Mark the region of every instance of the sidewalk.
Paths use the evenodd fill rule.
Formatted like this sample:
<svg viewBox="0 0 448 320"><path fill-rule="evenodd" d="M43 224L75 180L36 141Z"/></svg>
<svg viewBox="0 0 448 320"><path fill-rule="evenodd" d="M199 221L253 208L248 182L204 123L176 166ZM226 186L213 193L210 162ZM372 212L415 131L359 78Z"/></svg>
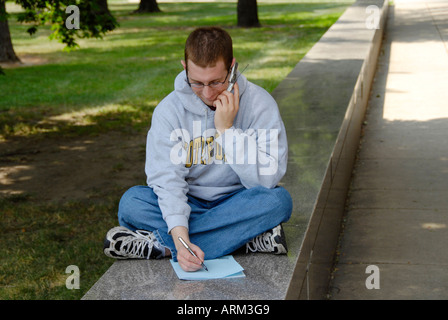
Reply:
<svg viewBox="0 0 448 320"><path fill-rule="evenodd" d="M414 1L396 0L389 8L389 18L368 110L361 147L355 169L340 246L339 257L330 292L332 299L448 299L448 1ZM379 289L366 289L366 281L371 284L371 274L365 271L370 264L379 267Z"/></svg>

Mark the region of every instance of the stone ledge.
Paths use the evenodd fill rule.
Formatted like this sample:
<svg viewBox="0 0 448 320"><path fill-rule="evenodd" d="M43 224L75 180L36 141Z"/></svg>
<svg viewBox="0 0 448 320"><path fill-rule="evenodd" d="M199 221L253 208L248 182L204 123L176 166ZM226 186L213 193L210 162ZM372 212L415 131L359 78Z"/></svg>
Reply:
<svg viewBox="0 0 448 320"><path fill-rule="evenodd" d="M289 249L288 255L280 256L265 254L238 254L233 256L245 270L246 278L200 281L179 281L168 260L132 260L116 261L81 299L179 299L218 300L325 299L346 196L360 135L360 132L382 38L387 11L387 0L357 0L324 35L272 93L278 104L287 130L290 153L287 173L281 184L293 195L294 209L290 221L284 225ZM365 11L368 5L378 6L380 16L379 29L367 29L365 20L372 14Z"/></svg>

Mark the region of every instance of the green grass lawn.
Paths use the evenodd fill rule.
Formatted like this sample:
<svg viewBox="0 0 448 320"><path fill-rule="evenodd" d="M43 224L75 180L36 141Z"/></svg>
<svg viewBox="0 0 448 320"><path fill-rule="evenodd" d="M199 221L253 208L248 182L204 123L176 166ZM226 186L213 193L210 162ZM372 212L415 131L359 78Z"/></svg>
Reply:
<svg viewBox="0 0 448 320"><path fill-rule="evenodd" d="M188 35L196 26L219 25L229 31L234 41L234 54L241 67L250 64L245 73L248 79L272 91L322 35L337 19L352 1L338 2L300 1L280 2L261 1L258 5L261 28L243 29L236 27L236 1L205 3L159 3L161 14L132 14L138 5L117 1L109 1L109 7L121 26L101 39L86 39L78 41L80 48L70 52L62 51L63 45L48 39L51 27L41 27L35 35L30 37L25 31L27 27L16 22L16 13L11 12L9 23L16 53L21 57L37 58L42 64L5 70L6 76L0 76L0 142L7 145L12 139L76 138L116 130L131 134L146 134L153 109L173 88L173 79L182 70L183 46ZM116 224L116 209L120 194L112 194L101 202L90 201L59 203L48 203L30 199L27 195L0 198L0 299L79 299L107 269L113 263L101 251L104 231ZM65 268L71 264L77 265L81 271L81 290L67 290ZM8 2L7 7L13 11L16 7Z"/></svg>

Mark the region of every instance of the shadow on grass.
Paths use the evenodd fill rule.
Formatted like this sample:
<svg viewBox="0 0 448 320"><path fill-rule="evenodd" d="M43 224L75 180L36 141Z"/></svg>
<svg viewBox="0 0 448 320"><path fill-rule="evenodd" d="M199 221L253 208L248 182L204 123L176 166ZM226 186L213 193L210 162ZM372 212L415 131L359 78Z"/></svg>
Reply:
<svg viewBox="0 0 448 320"><path fill-rule="evenodd" d="M63 204L36 204L30 205L28 197L22 195L5 198L0 198L0 210L2 214L2 226L0 256L9 257L0 264L0 287L0 299L4 300L15 299L80 299L97 280L99 275L105 272L113 261L101 253L101 244L105 233L116 221L114 210L117 204L115 199L102 204L72 202ZM80 270L81 277L79 290L69 290L66 286L66 281L69 275L64 272L69 265L76 265Z"/></svg>

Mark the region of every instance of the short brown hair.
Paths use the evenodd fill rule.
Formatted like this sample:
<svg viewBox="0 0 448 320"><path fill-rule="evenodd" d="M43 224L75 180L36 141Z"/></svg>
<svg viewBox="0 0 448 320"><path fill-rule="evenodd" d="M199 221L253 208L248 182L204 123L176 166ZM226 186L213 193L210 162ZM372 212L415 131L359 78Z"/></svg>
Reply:
<svg viewBox="0 0 448 320"><path fill-rule="evenodd" d="M197 65L204 68L208 66L214 66L222 58L227 69L230 68L233 58L233 49L232 40L229 34L221 28L217 27L202 27L194 30L189 36L186 41L185 48L185 62L188 67L188 60L190 60Z"/></svg>

